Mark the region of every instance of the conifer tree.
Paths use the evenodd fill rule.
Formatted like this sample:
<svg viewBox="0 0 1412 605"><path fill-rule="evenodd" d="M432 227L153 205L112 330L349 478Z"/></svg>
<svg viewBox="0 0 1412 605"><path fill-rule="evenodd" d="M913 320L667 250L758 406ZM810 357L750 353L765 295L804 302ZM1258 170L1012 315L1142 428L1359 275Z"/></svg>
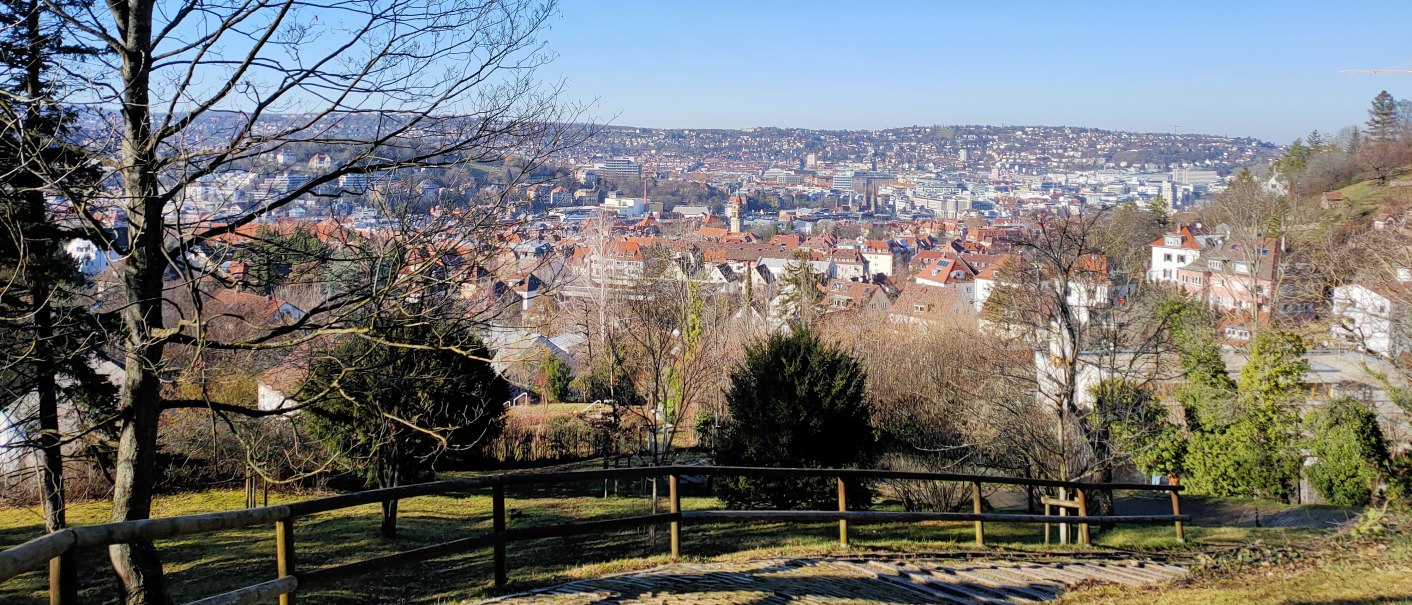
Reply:
<svg viewBox="0 0 1412 605"><path fill-rule="evenodd" d="M66 401L86 414L105 418L114 389L107 379L92 368L93 352L102 344L104 331L80 295L83 279L63 245L75 235L58 217L95 189L98 177L91 157L74 142L74 113L58 101L65 90L60 63L88 54L90 50L65 43L60 25L41 0L0 1L0 90L0 166L5 166L0 188L0 328L0 401L5 407L2 417L27 438L9 445L39 450L39 485L48 532L66 527L63 461L64 436L59 407Z"/></svg>
<svg viewBox="0 0 1412 605"><path fill-rule="evenodd" d="M1372 104L1368 112L1369 118L1366 124L1368 129L1366 136L1369 141L1379 143L1390 142L1396 140L1398 133L1397 103L1393 96L1384 89L1373 99Z"/></svg>
<svg viewBox="0 0 1412 605"><path fill-rule="evenodd" d="M846 353L821 341L815 333L806 327L747 346L745 358L732 375L726 397L730 417L713 454L717 465L822 468L866 467L875 459L877 442L864 399L867 377L860 364ZM829 479L758 479L734 478L720 484L720 495L731 508L808 509L828 506L836 496ZM866 492L853 485L849 501L863 506L868 500Z"/></svg>

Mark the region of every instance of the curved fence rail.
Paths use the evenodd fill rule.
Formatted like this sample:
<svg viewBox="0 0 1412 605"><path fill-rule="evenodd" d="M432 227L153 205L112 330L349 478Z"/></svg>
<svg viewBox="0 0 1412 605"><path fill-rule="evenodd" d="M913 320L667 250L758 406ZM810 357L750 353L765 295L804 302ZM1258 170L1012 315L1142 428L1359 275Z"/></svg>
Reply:
<svg viewBox="0 0 1412 605"><path fill-rule="evenodd" d="M189 605L228 605L261 603L278 597L281 605L292 605L298 593L368 573L467 551L492 548L495 585L504 586L508 580L506 544L518 541L580 535L665 524L670 526L670 553L673 558L680 556L682 524L696 523L743 522L805 522L838 521L840 544L848 544L848 523L944 521L973 521L977 545L985 545L985 523L1045 524L1045 543L1049 543L1049 525L1058 524L1064 537L1070 525L1078 525L1078 541L1089 544L1088 524L1174 524L1177 541L1184 541L1183 525L1191 516L1180 514L1179 485L1103 484L962 474L858 469L805 469L697 466L661 466L624 469L538 473L511 473L462 478L352 493L262 508L75 527L45 535L0 553L0 583L27 572L50 567L50 605L71 605L77 602L77 587L60 585L60 570L76 563L76 551L124 543L142 542L261 525L274 525L278 578L195 601ZM300 517L354 506L488 488L492 490L492 532L345 564L309 570L296 569L295 521ZM537 527L507 528L505 487L608 479L665 478L668 484L669 512L656 514ZM839 485L837 511L717 510L683 512L680 507L679 478L683 476L728 476L766 478L832 478ZM973 512L920 512L848 510L846 483L879 480L944 481L971 485ZM1171 515L1087 515L1087 494L1096 490L1170 492ZM982 512L982 485L1058 488L1061 498L1044 498L1045 515Z"/></svg>

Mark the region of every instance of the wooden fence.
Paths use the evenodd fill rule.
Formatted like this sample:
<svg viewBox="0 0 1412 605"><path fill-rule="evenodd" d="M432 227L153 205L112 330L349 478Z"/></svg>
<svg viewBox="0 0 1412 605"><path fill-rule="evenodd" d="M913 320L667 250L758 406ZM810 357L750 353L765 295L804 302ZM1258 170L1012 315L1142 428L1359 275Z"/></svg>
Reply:
<svg viewBox="0 0 1412 605"><path fill-rule="evenodd" d="M1047 543L1050 524L1079 524L1079 541L1088 544L1088 524L1174 524L1177 541L1184 541L1183 525L1191 516L1180 514L1179 485L1097 484L977 475L859 469L803 469L691 466L662 466L566 472L514 473L469 477L346 494L254 509L74 527L45 535L0 553L0 582L49 565L51 605L72 605L77 602L77 587L60 585L61 569L75 565L77 551L122 543L144 542L259 525L273 525L276 541L277 578L195 601L189 605L221 605L254 604L278 597L281 605L293 605L296 594L364 574L472 550L492 548L495 585L505 586L508 575L506 545L511 542L587 534L647 526L670 525L670 556L680 556L683 524L751 521L838 522L840 544L848 545L848 523L940 521L973 521L976 545L985 545L985 523L1044 524ZM492 491L492 532L341 565L305 570L297 566L296 521L308 515L367 504L487 488ZM511 528L506 523L505 487L597 480L655 478L667 478L670 509L665 513L537 527ZM735 510L681 511L678 479L683 476L736 476L766 478L832 478L838 482L838 511ZM878 480L946 481L971 485L972 512L849 511L845 483ZM1076 499L1046 499L1046 515L989 513L982 512L982 485L1049 487L1076 494ZM1170 492L1171 515L1088 515L1086 494L1095 490ZM1059 509L1060 515L1049 514L1051 508Z"/></svg>

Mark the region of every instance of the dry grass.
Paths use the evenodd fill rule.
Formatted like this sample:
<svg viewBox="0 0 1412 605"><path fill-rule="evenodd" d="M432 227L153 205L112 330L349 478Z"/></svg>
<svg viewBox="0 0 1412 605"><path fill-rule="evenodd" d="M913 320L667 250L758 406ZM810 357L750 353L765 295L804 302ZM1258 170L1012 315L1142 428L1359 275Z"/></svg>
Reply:
<svg viewBox="0 0 1412 605"><path fill-rule="evenodd" d="M423 497L401 501L399 537L390 541L378 537L379 511L375 504L325 513L298 521L295 532L300 566L306 569L345 563L489 531L491 502L487 492ZM937 523L852 525L852 551L843 551L837 544L837 527L831 523L797 524L771 523L686 526L683 530L683 554L691 560L726 559L870 552L938 552L974 549L971 523ZM511 544L509 551L511 591L611 573L647 568L666 563L667 533L663 528ZM178 603L275 578L273 529L262 526L158 542ZM492 596L490 551L474 551L375 575L306 597L303 602L319 604L458 602ZM601 498L602 483L509 489L512 528L646 514L651 511L650 499L629 495ZM244 494L231 489L159 497L154 513L163 516L238 509ZM1212 528L1190 527L1188 550L1205 544L1249 541L1302 542L1315 533L1303 530ZM1170 526L1120 529L1098 536L1096 546L1125 549L1177 549ZM86 552L79 557L84 603L114 602L114 585L103 552ZM12 546L42 533L41 517L31 509L0 510L0 547ZM986 527L990 549L1044 550L1039 527L993 524ZM0 602L19 605L44 603L45 577L29 573L0 586ZM95 502L74 505L69 515L75 524L105 522L108 504ZM685 489L684 510L719 508L719 502L699 486ZM271 495L272 504L309 497Z"/></svg>

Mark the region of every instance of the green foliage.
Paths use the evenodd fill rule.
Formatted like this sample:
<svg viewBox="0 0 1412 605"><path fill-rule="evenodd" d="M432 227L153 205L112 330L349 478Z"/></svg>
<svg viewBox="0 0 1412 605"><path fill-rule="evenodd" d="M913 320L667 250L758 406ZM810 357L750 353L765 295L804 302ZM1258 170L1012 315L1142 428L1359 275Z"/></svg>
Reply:
<svg viewBox="0 0 1412 605"><path fill-rule="evenodd" d="M1171 466L1175 463L1185 471L1188 484L1196 494L1284 499L1291 494L1299 473L1299 410L1303 376L1308 370L1304 343L1296 333L1273 329L1260 330L1251 346L1249 360L1235 381L1226 372L1219 345L1215 340L1209 311L1177 296L1162 303L1159 312L1169 328L1169 333L1187 380L1175 393L1187 416L1186 443L1182 444L1180 434L1159 433L1164 447L1153 446L1154 460L1145 460L1146 464ZM1185 458L1179 458L1184 444Z"/></svg>
<svg viewBox="0 0 1412 605"><path fill-rule="evenodd" d="M363 472L369 484L384 487L430 477L435 459L447 452L463 453L494 437L501 428L505 402L512 396L510 386L489 366L487 349L461 326L445 323L435 327L399 327L378 332L379 342L359 337L348 338L316 362L296 398L308 404L307 428L346 469ZM430 348L404 348L383 343L389 342ZM471 356L452 351L449 343Z"/></svg>
<svg viewBox="0 0 1412 605"><path fill-rule="evenodd" d="M1397 138L1398 130L1397 102L1393 96L1384 89L1374 98L1368 111L1369 119L1367 123L1367 140L1374 142L1391 142Z"/></svg>
<svg viewBox="0 0 1412 605"><path fill-rule="evenodd" d="M869 411L864 400L866 374L856 360L822 341L806 327L747 346L744 359L733 373L726 398L731 416L712 454L719 465L824 468L867 467L876 457L877 437L869 423ZM772 480L737 478L719 483L719 494L730 508L766 507L780 509L829 508L837 503L832 479ZM849 502L864 507L871 499L863 489L852 489Z"/></svg>
<svg viewBox="0 0 1412 605"><path fill-rule="evenodd" d="M1227 373L1219 344L1216 340L1213 329L1214 321L1209 308L1197 304L1181 295L1173 295L1159 305L1158 316L1168 327L1169 336L1179 356L1179 362L1189 383L1226 391L1232 390L1237 386Z"/></svg>
<svg viewBox="0 0 1412 605"><path fill-rule="evenodd" d="M1145 204L1145 208L1153 217L1154 224L1165 228L1170 222L1170 205L1168 200L1163 196L1159 194L1150 200Z"/></svg>
<svg viewBox="0 0 1412 605"><path fill-rule="evenodd" d="M1308 363L1304 356L1307 348L1299 334L1283 330L1267 329L1258 332L1251 346L1248 362L1241 370L1237 386L1242 398L1255 406L1276 406L1292 402L1301 392L1303 378L1308 370Z"/></svg>
<svg viewBox="0 0 1412 605"><path fill-rule="evenodd" d="M1375 488L1390 463L1386 440L1378 424L1376 413L1365 405L1349 398L1340 398L1308 416L1308 426L1313 436L1308 448L1317 461L1307 470L1313 487L1332 505L1348 507L1364 506L1370 502Z"/></svg>
<svg viewBox="0 0 1412 605"><path fill-rule="evenodd" d="M549 400L556 402L562 402L569 399L573 378L572 371L566 363L556 355L548 353L542 369L545 373Z"/></svg>
<svg viewBox="0 0 1412 605"><path fill-rule="evenodd" d="M273 294L275 288L287 283L306 281L322 270L321 261L327 260L332 250L310 230L300 227L286 234L275 229L262 226L251 240L241 248L239 256L246 264L245 285L253 291L267 295Z"/></svg>
<svg viewBox="0 0 1412 605"><path fill-rule="evenodd" d="M1284 157L1277 162L1277 167L1284 175L1296 175L1302 173L1308 165L1308 161L1316 150L1312 146L1306 146L1298 137L1290 146Z"/></svg>
<svg viewBox="0 0 1412 605"><path fill-rule="evenodd" d="M581 370L571 383L572 388L578 392L585 401L614 401L621 405L631 406L640 405L644 400L637 390L633 377L626 367L611 355L599 355L590 366Z"/></svg>
<svg viewBox="0 0 1412 605"><path fill-rule="evenodd" d="M1181 473L1185 444L1176 425L1171 422L1169 411L1154 399L1151 389L1116 376L1093 386L1094 403L1087 425L1100 427L1099 436L1102 440L1110 435L1117 454L1130 458L1143 471L1151 474L1172 475ZM1095 451L1106 444L1096 444Z"/></svg>

